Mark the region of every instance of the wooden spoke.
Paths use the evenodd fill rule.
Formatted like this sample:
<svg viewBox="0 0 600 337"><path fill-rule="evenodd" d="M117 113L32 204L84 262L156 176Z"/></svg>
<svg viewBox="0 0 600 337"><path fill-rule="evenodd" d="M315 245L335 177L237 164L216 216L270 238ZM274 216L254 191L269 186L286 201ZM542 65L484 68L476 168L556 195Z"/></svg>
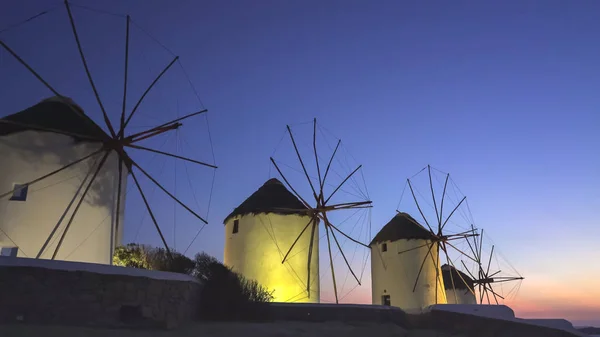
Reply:
<svg viewBox="0 0 600 337"><path fill-rule="evenodd" d="M176 56L161 72L150 85L143 94L138 101L129 115L124 124L123 129L127 126L134 114L135 113L145 97L158 81L174 63L178 60L179 56Z"/></svg>
<svg viewBox="0 0 600 337"><path fill-rule="evenodd" d="M442 225L442 231L443 229L443 228L449 220L454 213L460 206L462 203L466 198L466 195L452 211L446 219Z"/></svg>
<svg viewBox="0 0 600 337"><path fill-rule="evenodd" d="M351 209L372 208L373 206L368 204L372 202L368 201L366 202L350 203L346 204L330 205L322 207L306 209L290 208L278 207L274 207L273 210L284 212L301 213L322 212L320 213L339 210Z"/></svg>
<svg viewBox="0 0 600 337"><path fill-rule="evenodd" d="M329 226L337 231L345 237L353 242L354 242L366 248L370 248L369 246L353 238L346 234L338 228L332 224L330 223L329 222ZM319 215L320 218L324 220L325 217Z"/></svg>
<svg viewBox="0 0 600 337"><path fill-rule="evenodd" d="M95 96L98 103L102 111L104 120L113 138L115 138L116 134L114 129L109 119L105 109L100 99L99 94L92 77L84 54L81 45L77 32L76 26L74 20L68 1L65 0L65 4L68 14L74 36L81 59L85 69L86 74Z"/></svg>
<svg viewBox="0 0 600 337"><path fill-rule="evenodd" d="M48 245L50 241L60 226L62 222L68 213L71 207L79 195L82 189L89 177L93 173L96 162L94 162L91 166L78 188L70 202L56 224L53 228L48 237L44 243L36 256L36 259L39 259L44 252Z"/></svg>
<svg viewBox="0 0 600 337"><path fill-rule="evenodd" d="M317 150L316 143L316 130L317 126L316 122L316 118L314 118L313 121L313 148L315 159L317 169L317 173L319 181L320 190L319 191L319 197L318 195L319 200L322 200L323 194L323 181L322 181L320 168Z"/></svg>
<svg viewBox="0 0 600 337"><path fill-rule="evenodd" d="M157 186L170 197L189 212L202 222L206 224L208 224L207 220L206 220L199 215L181 201L167 190L155 179L143 169L142 169L140 165L133 161L131 161L132 165L136 167L137 168ZM130 171L133 172L133 170Z"/></svg>
<svg viewBox="0 0 600 337"><path fill-rule="evenodd" d="M7 45L1 40L0 41L0 46L1 46L7 51L20 63L28 69L30 73L31 73L45 86L51 91L53 92L53 94L62 98L63 96L60 94L47 82L28 64L17 54Z"/></svg>
<svg viewBox="0 0 600 337"><path fill-rule="evenodd" d="M490 254L488 263L485 275L488 275L489 273L490 268L493 254L494 250L494 245L492 245L491 252Z"/></svg>
<svg viewBox="0 0 600 337"><path fill-rule="evenodd" d="M458 272L458 270L451 260L450 259L449 264L450 266L456 270L459 277L464 284L468 286L467 287L472 294L475 295L474 289L471 288L467 282L463 277L462 274ZM442 243L442 248L446 253L447 255L447 247L445 247L445 243ZM467 271L468 273L468 269L466 269ZM462 263L462 260L461 261Z"/></svg>
<svg viewBox="0 0 600 337"><path fill-rule="evenodd" d="M293 243L288 250L284 257L282 261L282 264L285 263L287 258L301 237L309 226L314 223L315 216L313 215L310 219L306 225L294 241Z"/></svg>
<svg viewBox="0 0 600 337"><path fill-rule="evenodd" d="M108 150L104 155L99 164L82 195L71 216L65 228L65 229L60 238L52 256L52 260L54 260L64 240L77 213L81 205L85 199L87 193L93 184L94 181L107 159L110 152Z"/></svg>
<svg viewBox="0 0 600 337"><path fill-rule="evenodd" d="M494 292L492 287L491 284L489 286L490 290L492 293L494 299L497 305L499 305L498 297L496 293Z"/></svg>
<svg viewBox="0 0 600 337"><path fill-rule="evenodd" d="M203 109L203 110L192 113L189 114L181 117L160 125L152 128L148 130L137 133L134 134L127 137L127 138L132 139L151 133L153 133L162 129L168 126L170 126L188 118L204 113L208 111L207 109ZM138 141L142 139L136 139L138 140L132 140L134 141Z"/></svg>
<svg viewBox="0 0 600 337"><path fill-rule="evenodd" d="M114 243L119 234L119 226L121 202L122 184L122 179L123 175L122 168L123 164L123 160L120 155L119 157L118 164L118 177L117 200L116 208L115 229L115 234L110 238L112 239ZM113 251L114 250L114 246L112 244L110 245L113 247ZM115 251L111 252L112 255Z"/></svg>
<svg viewBox="0 0 600 337"><path fill-rule="evenodd" d="M307 171L301 156L298 149L290 127L287 124L287 127L288 133L290 137L295 151L302 168L305 175L308 181L316 201L319 202L319 199L316 193L316 191L310 178Z"/></svg>
<svg viewBox="0 0 600 337"><path fill-rule="evenodd" d="M434 205L434 207L436 215L436 219L438 222L438 230L437 234L441 236L441 222L439 219L439 214L437 206L437 202L435 196L432 180L431 172L431 168L430 165L427 166L430 185L430 189Z"/></svg>
<svg viewBox="0 0 600 337"><path fill-rule="evenodd" d="M473 280L475 280L478 278L474 276L469 270L463 260L461 260L462 265L464 266L465 270Z"/></svg>
<svg viewBox="0 0 600 337"><path fill-rule="evenodd" d="M131 16L127 15L126 20L126 31L125 54L125 61L124 80L123 101L122 106L122 110L120 118L119 135L118 134L119 139L122 139L124 135L125 115L126 105L127 91L128 71L129 49L129 43L130 21L130 17Z"/></svg>
<svg viewBox="0 0 600 337"><path fill-rule="evenodd" d="M309 203L304 200L301 195L297 192L289 182L280 169L273 158L271 156L270 158L271 162L272 162L279 174L282 178L286 184L295 195L299 199L300 199L305 206L306 208L311 209L313 209L312 208Z"/></svg>
<svg viewBox="0 0 600 337"><path fill-rule="evenodd" d="M177 155L157 150L145 147L132 144L124 144L128 147L151 152L171 157L183 160L197 164L213 168L217 168L217 166L202 162L192 159Z"/></svg>
<svg viewBox="0 0 600 337"><path fill-rule="evenodd" d="M332 162L339 147L341 143L341 140L338 140L338 142L330 159L326 168L326 170L323 179L321 183L321 188L319 189L323 190L327 176L331 166Z"/></svg>
<svg viewBox="0 0 600 337"><path fill-rule="evenodd" d="M40 181L58 173L83 161L105 150L106 149L100 149L96 151L95 151L88 155L64 166L41 177L35 179L26 183L25 185L29 186ZM5 193L1 195L0 194L0 199L12 194L14 191L12 190L10 191Z"/></svg>
<svg viewBox="0 0 600 337"><path fill-rule="evenodd" d="M369 205L373 202L369 201L362 201L358 202L352 202L336 204L332 205L328 205L327 207L334 208L336 209L346 207L346 206L351 207L361 206L368 205Z"/></svg>
<svg viewBox="0 0 600 337"><path fill-rule="evenodd" d="M505 279L496 277L497 278L493 278L493 282L488 282L491 283L502 283L515 281L519 280L523 280L525 278L520 277L516 277L506 278Z"/></svg>
<svg viewBox="0 0 600 337"><path fill-rule="evenodd" d="M415 247L405 250L398 252L398 254L402 254L410 251L416 250L422 248L426 246L428 246L427 242L426 244L425 244Z"/></svg>
<svg viewBox="0 0 600 337"><path fill-rule="evenodd" d="M478 256L479 256L478 260L481 262L482 253L483 241L484 229L481 230L481 231L479 247L477 248L478 250Z"/></svg>
<svg viewBox="0 0 600 337"><path fill-rule="evenodd" d="M335 235L335 232L331 231L332 236L345 262L351 273L354 277L358 284L358 285L362 285L360 281L354 272L343 251Z"/></svg>
<svg viewBox="0 0 600 337"><path fill-rule="evenodd" d="M457 247L446 241L445 240L445 244L449 245L450 246L463 255L473 261L477 263L478 261L461 250L457 248Z"/></svg>
<svg viewBox="0 0 600 337"><path fill-rule="evenodd" d="M308 298L310 298L311 273L311 265L313 249L315 233L317 227L317 223L313 222L311 233L311 239L309 247L308 258L307 271L308 269L307 286L307 290Z"/></svg>
<svg viewBox="0 0 600 337"><path fill-rule="evenodd" d="M337 285L336 281L334 268L333 259L331 251L331 245L329 231L329 226L325 226L327 241L328 250L329 254L330 266L332 274L332 278L333 282L336 304L339 304L337 289Z"/></svg>
<svg viewBox="0 0 600 337"><path fill-rule="evenodd" d="M443 217L443 208L446 191L447 185L449 178L449 174L447 174L446 177L443 190L441 202L439 218L439 223L441 224Z"/></svg>
<svg viewBox="0 0 600 337"><path fill-rule="evenodd" d="M416 196L412 187L412 185L410 181L410 179L407 179L408 184L412 194L414 200L419 211L431 233L435 233L432 228L429 224L421 209L419 204L416 198Z"/></svg>
<svg viewBox="0 0 600 337"><path fill-rule="evenodd" d="M128 144L140 142L141 141L167 132L171 130L178 130L178 128L183 124L179 123L175 123L175 124L170 125L149 133L143 135L138 138L133 138L129 137L127 138L127 142Z"/></svg>
<svg viewBox="0 0 600 337"><path fill-rule="evenodd" d="M446 257L446 260L449 267L450 280L451 280L453 295L455 300L455 304L458 304L458 301L456 293L456 287L453 276L453 271L451 264L452 262L449 257L447 251L443 245L442 243L442 249ZM457 274L459 274L458 271Z"/></svg>
<svg viewBox="0 0 600 337"><path fill-rule="evenodd" d="M164 245L168 255L171 260L172 258L171 252L165 239L154 215L143 191L137 179L137 178L132 169L129 169L129 173L130 173L137 188L141 195L147 210L151 218L160 237Z"/></svg>
<svg viewBox="0 0 600 337"><path fill-rule="evenodd" d="M436 283L435 296L435 303L438 304L438 287L441 280L440 273L439 258L440 254L439 253L440 247L440 243L438 242L439 243L434 242L433 244L436 244L436 252L435 256L439 259L436 260L434 257L431 248L428 253L428 254L431 258L435 268L436 272L436 278L435 285Z"/></svg>
<svg viewBox="0 0 600 337"><path fill-rule="evenodd" d="M476 258L479 261L478 253L477 253L476 249L474 249L469 239L466 240L466 241L472 253ZM475 238L475 245L477 240ZM474 229L472 226L472 230L474 231ZM474 235L473 237L475 237Z"/></svg>
<svg viewBox="0 0 600 337"><path fill-rule="evenodd" d="M423 260L420 267L414 284L413 291L414 292L415 292L417 287L420 276L424 267L424 265L427 260L428 255L429 255L434 244L434 242L431 242L431 244L427 243L428 251Z"/></svg>
<svg viewBox="0 0 600 337"><path fill-rule="evenodd" d="M359 165L356 169L349 174L338 186L325 201L325 204L329 201L340 188L344 185L346 181L352 177L362 166L363 165Z"/></svg>

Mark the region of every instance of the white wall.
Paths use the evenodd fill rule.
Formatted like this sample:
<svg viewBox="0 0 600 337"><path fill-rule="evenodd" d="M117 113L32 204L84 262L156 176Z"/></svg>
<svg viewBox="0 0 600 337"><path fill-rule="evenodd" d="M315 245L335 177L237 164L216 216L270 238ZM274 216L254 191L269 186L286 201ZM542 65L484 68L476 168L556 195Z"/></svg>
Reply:
<svg viewBox="0 0 600 337"><path fill-rule="evenodd" d="M435 244L432 250L433 260L428 254L427 246L399 254L400 252L423 245L429 241L413 239L414 240L398 240L393 242L387 241L387 252L381 252L382 243L371 245L372 299L373 304L382 304L382 295L390 295L391 305L401 308L406 311L420 311L425 308L436 303L436 291L437 289L437 303L442 304L446 303L446 295L441 276L441 269ZM427 256L414 293L413 289L421 265L426 256ZM440 276L436 287L436 276ZM436 265L437 263L438 274L436 274Z"/></svg>
<svg viewBox="0 0 600 337"><path fill-rule="evenodd" d="M447 303L450 304L477 304L476 298L474 294L470 290L466 289L446 289ZM455 283L462 282L459 280L455 280Z"/></svg>
<svg viewBox="0 0 600 337"><path fill-rule="evenodd" d="M254 215L250 214L239 218L239 233L232 233L235 218L229 219L225 226L225 238L224 263L248 278L253 279L274 292L274 302L305 302L318 303L320 298L319 269L319 236L318 225L315 232L310 272L311 276L310 299L305 286L308 279L308 249L310 241L311 227L307 229L299 240L290 254L285 264L281 263L283 257L310 219L310 217L294 215L262 214Z"/></svg>
<svg viewBox="0 0 600 337"><path fill-rule="evenodd" d="M102 158L102 153L83 162L28 187L27 201L11 201L9 196L0 199L0 247L19 246L18 257L35 257L68 205L93 163ZM118 156L113 152L108 158L81 206L55 259L106 264L111 264L112 247L120 242L122 235L127 175L124 173L121 203L120 226L119 232L115 233L116 241L111 246L111 231L115 221L116 189L118 178ZM0 194L12 190L15 183L22 184L51 172L100 148L100 144L87 142L75 143L72 137L47 132L25 131L0 137ZM41 258L50 258L79 199L73 204Z"/></svg>

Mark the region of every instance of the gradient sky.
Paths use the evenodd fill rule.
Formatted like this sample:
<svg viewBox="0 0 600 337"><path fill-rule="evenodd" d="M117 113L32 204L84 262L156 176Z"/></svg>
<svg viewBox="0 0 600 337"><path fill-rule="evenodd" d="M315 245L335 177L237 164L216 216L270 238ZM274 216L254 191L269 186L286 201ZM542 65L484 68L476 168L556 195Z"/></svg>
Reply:
<svg viewBox="0 0 600 337"><path fill-rule="evenodd" d="M595 213L600 207L600 93L600 3L596 1L505 1L493 4L475 1L133 1L75 2L115 13L129 13L137 23L179 56L209 112L210 127L218 166L208 224L187 254L203 250L222 259L224 217L269 177L269 159L287 124L308 122L314 117L339 138L361 164L373 204L372 236L394 215L405 179L429 164L449 173L467 196L477 227L483 227L510 262L526 277L518 296L508 304L522 317L562 317L579 324L600 324L600 293L597 281L600 276L599 221ZM84 76L64 7L24 25L1 33L0 37L64 94L73 97L100 124L100 114ZM75 13L82 41L99 88L116 122L122 95L124 19L75 8ZM195 110L199 107L192 92L179 68L150 94L132 125L140 129ZM0 54L0 98L8 114L28 106L50 94L2 50ZM152 79L173 57L141 32L132 29L129 108ZM2 3L0 30L62 2L9 0ZM140 203L133 196L128 206L125 240L160 244L147 218L139 235ZM212 161L204 118L184 125L190 156ZM206 206L212 172L195 168L191 179L199 191L199 205ZM187 245L199 225L183 215L177 215L184 222L175 233L178 248ZM370 302L369 267L363 283L346 300L357 303ZM173 217L172 205L153 199L165 219ZM175 186L183 193L186 177L179 165ZM168 182L174 179L169 173L162 175L158 160L149 165ZM186 154L184 143L177 149L173 141L166 146ZM323 281L324 292L330 290L329 282ZM140 161L150 161L149 156L140 155Z"/></svg>

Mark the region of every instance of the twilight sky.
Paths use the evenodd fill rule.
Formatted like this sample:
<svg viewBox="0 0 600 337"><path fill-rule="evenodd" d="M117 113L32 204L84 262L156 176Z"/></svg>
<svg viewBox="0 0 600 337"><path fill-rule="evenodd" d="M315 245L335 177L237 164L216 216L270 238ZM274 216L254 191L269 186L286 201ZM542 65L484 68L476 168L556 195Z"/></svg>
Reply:
<svg viewBox="0 0 600 337"><path fill-rule="evenodd" d="M495 4L472 1L134 1L76 1L80 4L111 12L131 14L134 22L180 57L208 112L217 166L208 223L187 254L203 250L222 259L224 217L272 175L268 160L279 143L286 124L301 124L317 116L319 123L338 137L360 164L373 202L371 237L393 216L406 179L428 164L450 173L468 200L476 226L484 228L507 259L526 277L517 297L507 302L522 317L563 317L577 324L600 324L600 291L596 283L600 275L599 222L594 212L600 208L600 93L600 20L600 4L596 1L505 1ZM64 95L73 97L100 124L101 116L83 72L64 7L55 0L4 1L0 13L0 31L45 9L59 8L22 26L0 33L0 37ZM119 118L123 84L124 18L72 8L89 64L113 122ZM181 69L177 63L145 100L131 125L134 132L201 108ZM169 187L206 214L213 171L139 153L134 155ZM149 83L174 57L132 24L130 55L129 111ZM0 49L0 98L5 116L52 95L6 53ZM212 162L205 117L186 123L176 137L150 141L148 145ZM183 251L200 226L158 193L150 198L167 230L167 240ZM128 198L125 240L159 245L159 240L141 206L139 195ZM358 304L371 301L368 263L362 285L344 299ZM322 291L332 293L328 275L322 279ZM298 133L310 137L310 129L300 127ZM277 151L292 151L288 144L282 144ZM321 245L323 263L327 246Z"/></svg>

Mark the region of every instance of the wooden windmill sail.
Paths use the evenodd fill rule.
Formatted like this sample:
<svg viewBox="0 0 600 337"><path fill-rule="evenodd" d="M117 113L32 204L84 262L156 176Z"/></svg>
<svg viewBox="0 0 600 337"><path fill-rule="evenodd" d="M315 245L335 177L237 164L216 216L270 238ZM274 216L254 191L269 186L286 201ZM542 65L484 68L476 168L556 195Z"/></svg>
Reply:
<svg viewBox="0 0 600 337"><path fill-rule="evenodd" d="M360 278L353 269L340 241L338 235L358 245L369 249L368 245L352 237L340 228L340 224L332 220L332 214L342 211L353 210L358 210L372 207L367 195L363 195L361 200L342 200L335 202L333 198L356 177L362 166L353 167L345 177L334 172L333 166L334 160L339 153L341 142L338 138L336 145L327 161L322 161L319 149L323 144L317 144L317 131L319 127L315 118L312 122L312 143L310 147L311 154L305 157L301 155L300 147L289 125L286 130L294 150L295 156L301 167L300 171L304 178L304 183L292 183L288 174L284 174L281 163L271 156L270 160L280 177L290 190L305 206L301 209L278 209L273 211L302 212L308 216L305 224L290 246L283 248L285 252L281 263L286 263L292 252L297 252L308 256L306 267L307 271L306 290L310 297L311 289L310 269L312 260L319 257L315 256L315 236L319 236L318 229L319 222L323 224L326 240L335 298L335 302L339 303L338 279L334 265L334 255L332 251L332 245L336 246L343 259L345 265L358 285L362 284ZM304 237L310 237L309 247L298 247L298 242ZM342 181L332 186L329 181L334 173L339 175ZM303 185L311 196L302 196L300 189ZM326 191L331 186L330 192ZM302 248L307 248L305 253ZM313 165L309 165L312 161Z"/></svg>
<svg viewBox="0 0 600 337"><path fill-rule="evenodd" d="M0 119L0 134L4 129L12 133L28 130L35 130L42 133L64 136L92 144L89 151L47 172L41 173L6 191L0 191L0 199L6 200L20 191L51 179L73 168L86 165L87 174L75 192L61 216L56 219L44 219L55 224L45 235L46 239L38 248L33 256L40 258L46 254L51 242L55 242L51 258L55 259L60 251L64 241L73 230L72 226L92 188L100 183L98 179L112 162L112 157L117 165L116 173L115 200L110 201L116 206L111 211L115 220L111 228L111 246L122 227L123 198L128 176L132 178L135 187L140 194L146 209L169 255L171 251L139 180L140 175L144 176L176 203L192 215L199 221L206 224L208 221L170 191L135 160L131 156L132 151L140 151L168 157L206 167L216 169L215 165L203 161L145 146L143 141L164 135L179 129L185 120L206 113L207 109L202 109L145 129L137 132L132 132L130 122L135 119L143 101L161 79L179 60L178 56L173 58L146 88L130 111L126 111L127 102L130 31L131 18L127 15L121 17L123 21L125 51L123 58L125 69L123 82L115 83L115 87L122 85L123 91L122 107L119 112L119 121L110 121L108 110L101 99L81 44L71 4L65 0L65 6L76 45L86 76L102 114L104 128L97 125L85 114L84 110L53 86L25 60L1 39L0 46L18 62L55 96L49 101L45 101L19 113ZM36 19L48 12L43 12L26 21ZM33 224L22 224L22 228ZM101 186L109 189L113 186ZM58 230L62 226L62 233Z"/></svg>
<svg viewBox="0 0 600 337"><path fill-rule="evenodd" d="M429 304L445 303L447 299L439 295L438 289L444 286L441 274L440 257L444 255L446 264L456 269L456 265L450 257L451 252L477 263L477 258L457 245L472 237L478 236L474 228L468 229L464 227L449 230L456 214L461 212L461 207L466 207L466 196L461 196L452 200L450 190L454 183L448 174L434 169L428 165L407 180L399 204L402 205L402 199L408 186L412 201L408 203L415 206L422 220L421 224L430 232L430 239L418 246L398 252L398 254L407 254L415 250L425 249L427 253L422 259L419 270L414 281L413 292L417 291L417 287L424 267L429 259L433 264L436 272L435 293L434 303ZM470 284L463 278L462 273L448 273L449 282L455 293L457 285ZM414 180L420 177L423 183L421 187L426 186L420 189L415 186ZM434 178L433 170L444 175L444 179ZM428 204L430 216L426 216L423 204ZM435 181L439 182L437 190ZM446 296L455 296L453 293ZM422 199L420 204L418 196ZM458 280L453 278L458 275ZM454 301L459 301L455 297Z"/></svg>
<svg viewBox="0 0 600 337"><path fill-rule="evenodd" d="M495 257L495 245L492 244L489 252L489 256L485 257L483 253L484 239L484 230L482 229L479 238L473 238L472 243L468 242L470 247L478 262L474 274L468 269L464 261L461 262L472 279L475 287L477 287L478 298L478 303L483 304L500 304L499 299L505 300L508 295L513 292L512 289L509 294L505 294L501 291L495 290L493 285L509 282L518 282L516 286L520 286L520 282L525 279L510 265L504 267L508 269L512 269L513 273L509 273L500 269L494 270L490 270ZM515 296L519 289L513 288L515 291Z"/></svg>

